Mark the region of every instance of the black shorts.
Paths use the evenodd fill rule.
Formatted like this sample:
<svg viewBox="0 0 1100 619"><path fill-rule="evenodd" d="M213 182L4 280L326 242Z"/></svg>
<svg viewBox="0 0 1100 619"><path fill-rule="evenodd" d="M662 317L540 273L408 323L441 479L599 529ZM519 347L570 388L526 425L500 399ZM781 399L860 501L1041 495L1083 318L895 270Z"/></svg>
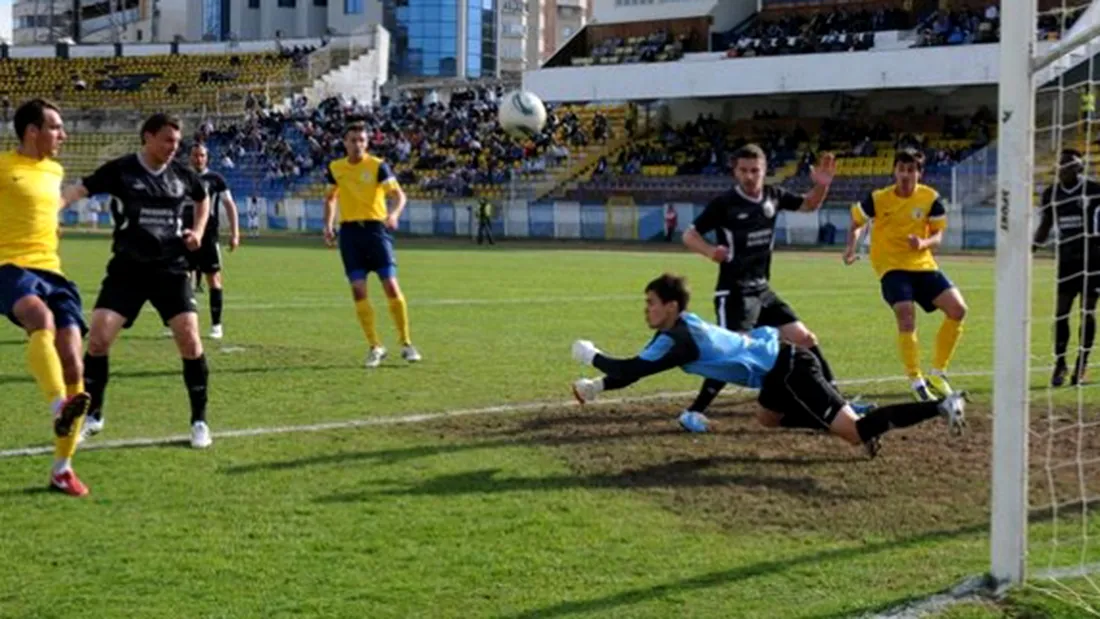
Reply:
<svg viewBox="0 0 1100 619"><path fill-rule="evenodd" d="M953 283L939 270L931 271L918 271L892 270L884 274L880 281L882 297L891 307L901 302L915 302L926 312L932 312L937 309L933 301L942 293L954 287Z"/></svg>
<svg viewBox="0 0 1100 619"><path fill-rule="evenodd" d="M758 403L765 408L785 416L790 415L821 424L822 429L827 429L847 402L834 386L825 379L819 359L807 350L783 344L773 368L765 377L758 396Z"/></svg>
<svg viewBox="0 0 1100 619"><path fill-rule="evenodd" d="M778 328L799 321L795 311L769 288L759 293L743 295L737 291L718 290L715 294L715 306L718 325L732 331L746 332L758 327L767 326Z"/></svg>
<svg viewBox="0 0 1100 619"><path fill-rule="evenodd" d="M189 252L187 257L190 270L194 271L198 271L204 274L211 274L220 272L221 268L221 255L220 246L216 235L204 236L202 243L199 249L193 252Z"/></svg>
<svg viewBox="0 0 1100 619"><path fill-rule="evenodd" d="M148 266L112 259L108 264L106 277L102 283L94 309L108 309L126 317L125 329L133 325L147 300L159 313L162 322L166 323L179 314L189 312L198 312L189 274L178 269L168 269Z"/></svg>

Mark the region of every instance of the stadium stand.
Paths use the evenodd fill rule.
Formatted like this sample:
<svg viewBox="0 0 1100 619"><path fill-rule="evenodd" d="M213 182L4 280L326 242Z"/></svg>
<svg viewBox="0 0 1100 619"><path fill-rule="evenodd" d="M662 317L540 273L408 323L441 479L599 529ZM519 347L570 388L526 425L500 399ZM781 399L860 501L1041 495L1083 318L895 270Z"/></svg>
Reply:
<svg viewBox="0 0 1100 619"><path fill-rule="evenodd" d="M625 142L627 124L625 106L561 106L550 110L546 131L535 140L522 143L502 133L496 121L496 101L504 89L498 86L456 90L445 103L429 95L407 95L395 100L383 99L377 108L352 99L329 98L314 106L300 97L288 110L275 110L260 102L238 122L204 123L195 136L210 147L214 169L223 172L235 192L258 193L277 199L288 193L300 197L316 197L324 193L324 168L331 159L342 155L342 128L352 121L362 121L368 126L371 152L388 160L411 197L428 198L485 196L499 198L510 193L513 180L534 192L549 190L586 165L593 165L602 153Z"/></svg>
<svg viewBox="0 0 1100 619"><path fill-rule="evenodd" d="M651 200L707 200L730 187L731 153L748 142L760 143L769 157L769 172L776 180L799 191L807 188L809 167L820 152L828 151L838 155L838 179L830 193L830 201L855 200L872 186L880 185L891 176L893 155L899 147L916 147L926 155L926 182L946 188L953 165L990 143L995 120L987 107L967 117L943 115L929 109L925 114L897 114L869 120L822 118L780 118L766 112L728 125L706 115L676 128L665 126L617 151L614 164L566 188L569 199L606 201L610 196L629 196Z"/></svg>
<svg viewBox="0 0 1100 619"><path fill-rule="evenodd" d="M280 54L260 53L183 55L59 58L10 58L0 61L0 105L10 108L15 102L38 96L51 98L66 108L90 112L107 110L196 112L242 110L246 98L244 89L269 82L288 80L293 69L311 49Z"/></svg>

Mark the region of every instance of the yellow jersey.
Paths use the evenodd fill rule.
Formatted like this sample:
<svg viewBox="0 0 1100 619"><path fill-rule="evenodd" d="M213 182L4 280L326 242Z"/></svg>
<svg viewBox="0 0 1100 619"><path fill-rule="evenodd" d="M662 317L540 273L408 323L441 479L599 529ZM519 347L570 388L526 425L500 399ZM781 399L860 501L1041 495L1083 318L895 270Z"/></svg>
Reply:
<svg viewBox="0 0 1100 619"><path fill-rule="evenodd" d="M63 166L51 159L37 159L24 156L15 151L0 153L0 264L10 264L24 268L37 269L61 274L61 262L59 254L59 216L63 175Z"/></svg>
<svg viewBox="0 0 1100 619"><path fill-rule="evenodd" d="M858 227L871 222L870 260L873 267L880 277L893 270L916 271L934 271L939 269L930 249L914 250L909 246L909 235L925 238L946 228L946 208L935 189L919 183L910 197L899 196L894 185L875 191L851 207L852 219Z"/></svg>
<svg viewBox="0 0 1100 619"><path fill-rule="evenodd" d="M370 155L364 155L363 159L356 163L350 163L346 157L332 162L328 166L327 180L329 184L336 187L341 223L357 221L384 221L387 216L386 192L399 187L396 178L387 163L381 159Z"/></svg>

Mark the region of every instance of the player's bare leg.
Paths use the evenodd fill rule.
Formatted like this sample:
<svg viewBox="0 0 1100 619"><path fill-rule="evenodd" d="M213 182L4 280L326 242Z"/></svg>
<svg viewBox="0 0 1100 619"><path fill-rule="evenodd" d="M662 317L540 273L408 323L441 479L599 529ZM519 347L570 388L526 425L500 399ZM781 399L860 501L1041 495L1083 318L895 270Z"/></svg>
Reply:
<svg viewBox="0 0 1100 619"><path fill-rule="evenodd" d="M182 312L168 321L182 361L184 381L187 389L191 407L191 446L200 449L208 447L212 444L212 439L206 419L206 413L208 394L208 369L199 332L197 312Z"/></svg>
<svg viewBox="0 0 1100 619"><path fill-rule="evenodd" d="M109 378L109 351L126 323L126 318L120 314L111 310L100 308L93 312L84 361L84 385L91 398L89 410L82 433L85 439L102 431L105 425L104 410L105 393Z"/></svg>
<svg viewBox="0 0 1100 619"><path fill-rule="evenodd" d="M411 363L418 362L423 358L412 344L409 323L407 305L396 276L382 278L382 286L387 299L390 313L400 338L402 346L402 358Z"/></svg>
<svg viewBox="0 0 1100 619"><path fill-rule="evenodd" d="M915 304L911 301L902 301L893 305L898 331L898 338L897 342L899 355L915 396L919 401L930 401L934 398L924 379L920 363L920 349L916 331L916 315Z"/></svg>
<svg viewBox="0 0 1100 619"><path fill-rule="evenodd" d="M388 352L382 344L376 328L374 311L367 294L367 286L365 278L351 281L350 285L359 323L370 348L364 365L369 369L378 367L385 358Z"/></svg>
<svg viewBox="0 0 1100 619"><path fill-rule="evenodd" d="M963 329L963 325L968 309L960 291L953 287L939 294L933 301L934 305L943 312L944 318L936 337L932 367L928 377L928 383L942 398L954 392L946 378L947 368L955 351Z"/></svg>
<svg viewBox="0 0 1100 619"><path fill-rule="evenodd" d="M222 316L224 304L223 289L223 279L220 270L206 275L210 298L211 327L210 338L218 341L224 337L224 332L222 324Z"/></svg>

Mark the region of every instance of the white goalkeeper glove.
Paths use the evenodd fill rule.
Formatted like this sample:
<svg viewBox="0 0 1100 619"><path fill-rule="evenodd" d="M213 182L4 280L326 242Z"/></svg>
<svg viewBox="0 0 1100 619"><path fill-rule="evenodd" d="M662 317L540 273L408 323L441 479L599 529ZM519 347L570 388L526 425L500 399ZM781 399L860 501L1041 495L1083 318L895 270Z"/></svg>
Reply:
<svg viewBox="0 0 1100 619"><path fill-rule="evenodd" d="M596 355L601 352L596 348L593 342L586 340L576 340L572 346L572 355L575 360L586 365L591 365Z"/></svg>
<svg viewBox="0 0 1100 619"><path fill-rule="evenodd" d="M603 378L593 379L581 378L573 383L573 393L578 402L582 405L597 398L598 394L603 391Z"/></svg>

